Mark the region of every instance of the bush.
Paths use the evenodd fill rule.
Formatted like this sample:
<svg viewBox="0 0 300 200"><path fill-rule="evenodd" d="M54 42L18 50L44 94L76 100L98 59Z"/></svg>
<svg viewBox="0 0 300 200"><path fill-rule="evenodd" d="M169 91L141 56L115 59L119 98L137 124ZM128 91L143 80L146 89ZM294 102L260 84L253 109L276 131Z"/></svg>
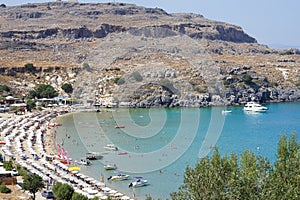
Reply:
<svg viewBox="0 0 300 200"><path fill-rule="evenodd" d="M12 161L7 161L9 162L4 162L3 164L3 168L8 171L10 171L14 168L13 165Z"/></svg>
<svg viewBox="0 0 300 200"><path fill-rule="evenodd" d="M24 64L26 65L24 66L26 70L27 71L33 73L37 72L36 71L36 69L32 63L26 63L28 64Z"/></svg>
<svg viewBox="0 0 300 200"><path fill-rule="evenodd" d="M125 82L124 78L120 77L116 77L114 80L114 83L118 85L121 85L125 83Z"/></svg>
<svg viewBox="0 0 300 200"><path fill-rule="evenodd" d="M11 88L6 85L0 85L0 92L4 92L4 91L6 92L10 92L11 89L9 89Z"/></svg>
<svg viewBox="0 0 300 200"><path fill-rule="evenodd" d="M68 94L73 92L73 88L71 84L69 83L64 83L61 87L67 94L68 92Z"/></svg>
<svg viewBox="0 0 300 200"><path fill-rule="evenodd" d="M87 63L83 63L82 68L82 69L87 71L91 71L91 68L89 64Z"/></svg>
<svg viewBox="0 0 300 200"><path fill-rule="evenodd" d="M251 75L247 74L244 74L242 77L243 82L245 82L247 84L253 83L252 82L253 77L252 79Z"/></svg>
<svg viewBox="0 0 300 200"><path fill-rule="evenodd" d="M11 189L4 185L0 185L0 193L6 193L4 194L11 193Z"/></svg>
<svg viewBox="0 0 300 200"><path fill-rule="evenodd" d="M134 79L139 82L143 80L143 78L139 72L137 71L136 71L131 74Z"/></svg>

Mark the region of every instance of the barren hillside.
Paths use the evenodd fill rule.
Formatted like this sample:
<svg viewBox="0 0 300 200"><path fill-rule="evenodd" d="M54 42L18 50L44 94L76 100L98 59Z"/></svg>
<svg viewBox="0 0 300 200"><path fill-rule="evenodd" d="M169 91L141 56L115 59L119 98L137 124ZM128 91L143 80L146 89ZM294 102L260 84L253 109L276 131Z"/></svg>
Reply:
<svg viewBox="0 0 300 200"><path fill-rule="evenodd" d="M158 8L147 8L129 4L120 3L92 4L57 2L39 4L27 4L19 6L0 8L0 84L5 84L15 88L15 95L24 95L38 84L43 83L51 84L59 90L62 95L66 95L59 87L65 82L71 83L75 89L71 96L87 104L99 103L106 106L127 106L140 107L163 106L167 107L186 106L232 105L241 104L250 100L256 100L264 102L299 101L300 97L299 87L300 83L299 67L300 63L299 49L281 50L271 49L266 46L258 44L255 39L243 32L242 28L231 24L209 20L198 14L184 13L168 13ZM36 68L34 74L23 67L28 63L33 63Z"/></svg>

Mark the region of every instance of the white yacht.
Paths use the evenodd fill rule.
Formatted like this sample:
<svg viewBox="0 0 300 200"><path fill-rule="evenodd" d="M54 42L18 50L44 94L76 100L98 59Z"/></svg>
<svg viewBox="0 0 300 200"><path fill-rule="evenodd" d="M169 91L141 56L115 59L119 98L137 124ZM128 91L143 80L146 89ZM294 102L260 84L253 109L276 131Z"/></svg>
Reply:
<svg viewBox="0 0 300 200"><path fill-rule="evenodd" d="M133 188L145 186L149 185L148 181L144 179L139 178L138 177L136 181L130 183L129 186L130 187L135 187Z"/></svg>
<svg viewBox="0 0 300 200"><path fill-rule="evenodd" d="M246 103L246 104L243 109L244 111L259 112L264 112L268 110L268 108L263 106L258 103L254 102L250 102Z"/></svg>

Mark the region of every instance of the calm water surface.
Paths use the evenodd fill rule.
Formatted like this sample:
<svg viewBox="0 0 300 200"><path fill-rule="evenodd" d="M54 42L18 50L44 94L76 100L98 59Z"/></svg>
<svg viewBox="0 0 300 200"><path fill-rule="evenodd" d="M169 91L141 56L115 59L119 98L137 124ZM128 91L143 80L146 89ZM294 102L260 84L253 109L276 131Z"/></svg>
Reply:
<svg viewBox="0 0 300 200"><path fill-rule="evenodd" d="M250 114L244 112L241 107L226 107L190 109L106 109L99 113L79 113L67 116L60 119L63 126L57 128L57 143L63 144L64 149L68 151L72 160L80 160L88 151L105 152L104 145L113 144L120 148L118 152L106 152L103 159L98 161L92 161L92 166L82 166L80 171L99 180L103 174L107 186L139 199L144 199L148 193L153 197L164 199L169 198L170 193L176 191L183 181L184 171L187 165L193 166L200 157L211 154L213 146L217 146L222 154L239 153L247 149L267 157L273 162L276 156L277 143L282 133L290 134L295 130L299 132L300 128L300 103L267 104L269 109L266 113ZM110 182L105 179L118 172L105 171L102 166L107 163L116 163L119 171L129 174L133 177L142 176L149 181L150 185L146 187L131 189L127 187L132 180ZM222 114L222 110L230 110L231 113ZM121 129L115 128L118 124L126 127ZM126 155L119 155L119 152L126 152Z"/></svg>

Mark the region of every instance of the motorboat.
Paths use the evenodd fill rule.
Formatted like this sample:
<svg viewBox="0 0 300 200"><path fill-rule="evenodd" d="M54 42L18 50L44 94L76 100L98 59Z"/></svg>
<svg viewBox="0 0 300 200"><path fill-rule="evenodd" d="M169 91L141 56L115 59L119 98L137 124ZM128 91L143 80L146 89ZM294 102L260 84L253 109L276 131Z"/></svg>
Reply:
<svg viewBox="0 0 300 200"><path fill-rule="evenodd" d="M268 110L268 108L261 105L261 104L254 102L249 102L247 103L246 103L243 109L244 111L259 112L264 112Z"/></svg>
<svg viewBox="0 0 300 200"><path fill-rule="evenodd" d="M101 153L97 152L90 152L86 153L86 159L89 160L96 160L104 158L103 157L103 155Z"/></svg>
<svg viewBox="0 0 300 200"><path fill-rule="evenodd" d="M107 150L114 151L118 151L118 147L117 147L113 144L107 144L104 148Z"/></svg>
<svg viewBox="0 0 300 200"><path fill-rule="evenodd" d="M222 110L222 114L227 114L233 112L230 110Z"/></svg>
<svg viewBox="0 0 300 200"><path fill-rule="evenodd" d="M141 187L149 185L148 181L144 179L139 178L135 181L130 183L129 186L130 187L132 187L136 188L137 187Z"/></svg>
<svg viewBox="0 0 300 200"><path fill-rule="evenodd" d="M130 175L119 173L121 174L119 174L112 176L108 177L107 180L113 180L111 181L118 180L126 180L130 178Z"/></svg>
<svg viewBox="0 0 300 200"><path fill-rule="evenodd" d="M117 169L117 168L116 164L105 164L104 167L105 170L113 170Z"/></svg>
<svg viewBox="0 0 300 200"><path fill-rule="evenodd" d="M84 165L88 166L92 164L88 161L84 159L80 159L80 161L76 161L74 162L80 165Z"/></svg>

